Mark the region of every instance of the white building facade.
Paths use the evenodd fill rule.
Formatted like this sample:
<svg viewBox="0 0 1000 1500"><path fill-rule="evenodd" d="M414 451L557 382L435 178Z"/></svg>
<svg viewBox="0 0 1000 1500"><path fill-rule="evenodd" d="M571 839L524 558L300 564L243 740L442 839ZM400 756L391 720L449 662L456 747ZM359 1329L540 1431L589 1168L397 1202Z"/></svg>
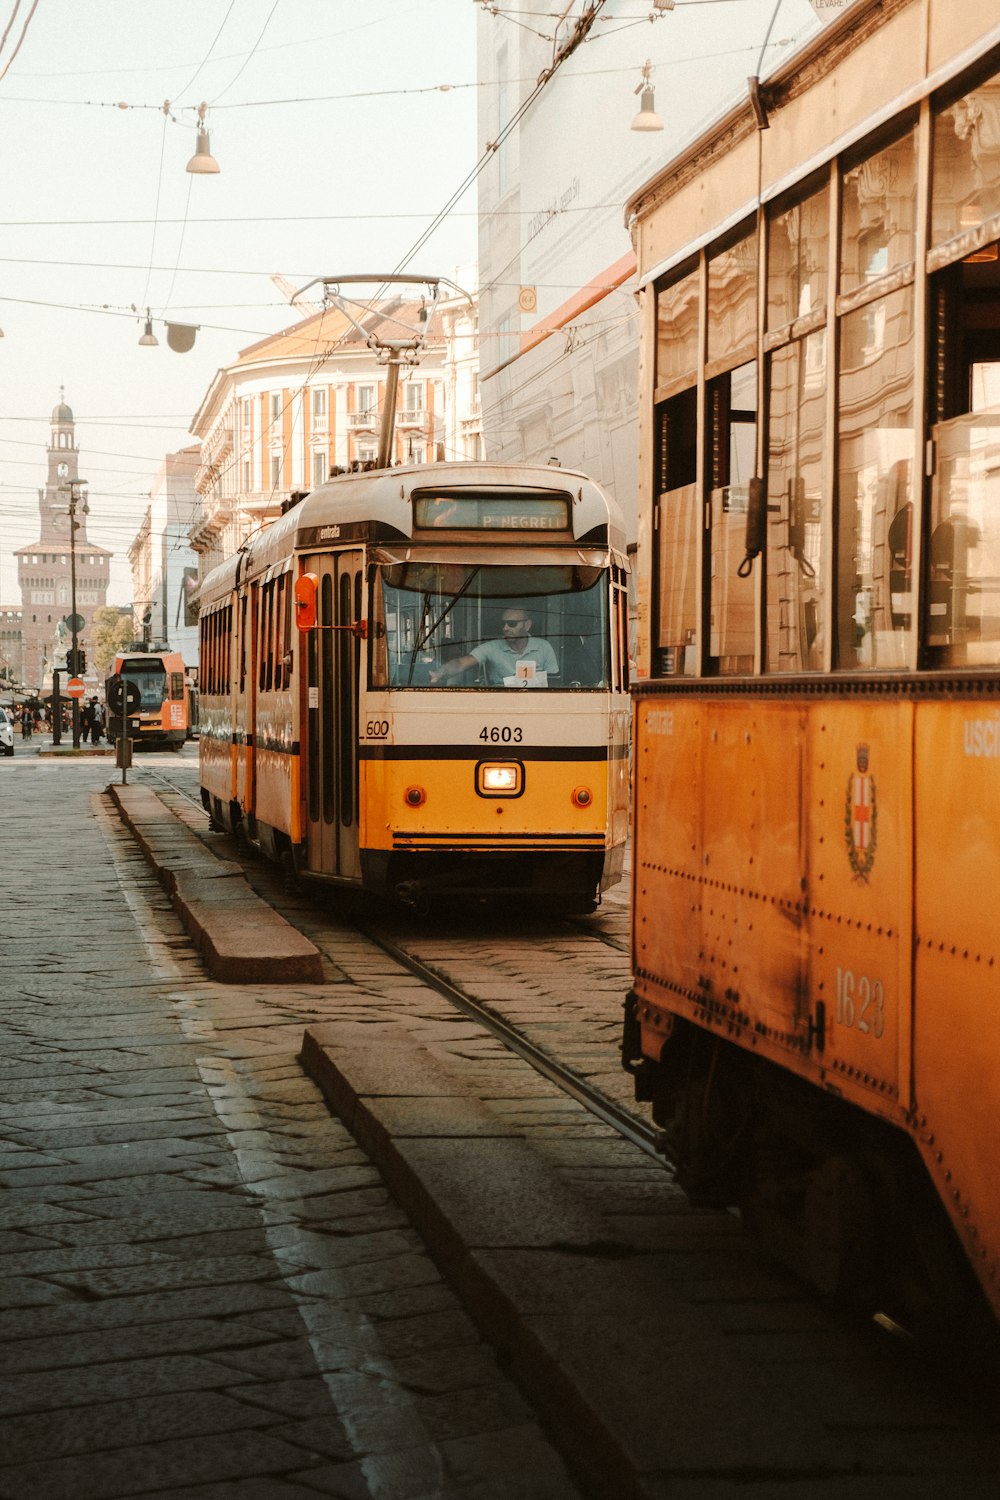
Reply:
<svg viewBox="0 0 1000 1500"><path fill-rule="evenodd" d="M200 441L202 460L196 476L198 511L190 531L190 543L199 555L200 576L239 548L252 533L279 515L292 497L312 490L332 474L375 461L385 403L386 369L362 335L340 311L330 308L252 346L216 374L190 428ZM418 365L401 370L390 461L416 463L476 458L481 451L475 299L458 293L441 300L429 323ZM378 304L374 313L363 320L364 333L399 338L422 327L420 304L395 300Z"/></svg>
<svg viewBox="0 0 1000 1500"><path fill-rule="evenodd" d="M155 477L150 492L150 502L137 535L128 549L132 580L135 637L168 643L171 649L180 651L189 670L198 668L198 630L195 600L198 559L190 544L189 532L200 506L194 480L200 464L200 448L195 445L166 456Z"/></svg>
<svg viewBox="0 0 1000 1500"><path fill-rule="evenodd" d="M631 193L721 109L758 69L775 0L749 0L738 6L676 8L667 0L649 0L645 27L617 0L574 0L564 11L545 0L522 0L516 25L486 6L479 15L480 147L493 153L479 181L480 346L483 432L487 457L504 461L559 462L582 469L612 492L625 512L630 540L636 533L639 377L635 261L622 208ZM777 63L791 41L830 19L851 0L783 0L780 37L774 36L763 59L763 72ZM662 130L632 130L647 61Z"/></svg>

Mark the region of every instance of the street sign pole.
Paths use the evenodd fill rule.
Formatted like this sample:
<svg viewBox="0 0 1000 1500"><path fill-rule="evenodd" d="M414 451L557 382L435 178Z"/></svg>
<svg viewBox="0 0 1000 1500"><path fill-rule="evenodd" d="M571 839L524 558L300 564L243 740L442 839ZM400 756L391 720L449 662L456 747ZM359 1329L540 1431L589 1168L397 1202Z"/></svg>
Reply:
<svg viewBox="0 0 1000 1500"><path fill-rule="evenodd" d="M137 711L140 705L140 691L135 683L117 674L108 680L106 694L109 713L117 717L119 722L116 738L116 764L122 768L122 785L127 783L127 769L131 764L132 743L129 734L129 714Z"/></svg>
<svg viewBox="0 0 1000 1500"><path fill-rule="evenodd" d="M61 674L59 670L55 669L52 674L53 686L51 705L52 743L54 747L61 745L62 721L62 699L60 691Z"/></svg>

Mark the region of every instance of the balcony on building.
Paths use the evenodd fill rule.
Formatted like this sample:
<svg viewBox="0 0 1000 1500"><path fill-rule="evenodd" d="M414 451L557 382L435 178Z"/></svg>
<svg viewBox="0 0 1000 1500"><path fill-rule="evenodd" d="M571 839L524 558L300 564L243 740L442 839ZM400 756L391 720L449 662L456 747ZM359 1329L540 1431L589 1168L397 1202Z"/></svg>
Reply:
<svg viewBox="0 0 1000 1500"><path fill-rule="evenodd" d="M396 423L398 427L409 428L413 427L422 428L427 426L428 416L427 408L418 408L408 409L404 408L397 411Z"/></svg>
<svg viewBox="0 0 1000 1500"><path fill-rule="evenodd" d="M348 413L348 425L350 430L356 432L364 431L373 432L378 429L379 421L378 408L372 407L364 410Z"/></svg>

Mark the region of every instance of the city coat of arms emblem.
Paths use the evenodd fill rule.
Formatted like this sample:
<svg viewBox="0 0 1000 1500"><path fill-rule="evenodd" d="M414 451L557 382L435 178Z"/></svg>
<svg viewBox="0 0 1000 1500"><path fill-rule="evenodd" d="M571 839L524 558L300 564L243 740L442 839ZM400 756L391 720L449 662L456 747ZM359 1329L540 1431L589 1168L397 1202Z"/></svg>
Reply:
<svg viewBox="0 0 1000 1500"><path fill-rule="evenodd" d="M870 750L868 744L859 744L856 748L856 770L848 779L845 812L845 839L849 860L856 879L866 883L874 863L877 844L877 808L875 782L869 771Z"/></svg>

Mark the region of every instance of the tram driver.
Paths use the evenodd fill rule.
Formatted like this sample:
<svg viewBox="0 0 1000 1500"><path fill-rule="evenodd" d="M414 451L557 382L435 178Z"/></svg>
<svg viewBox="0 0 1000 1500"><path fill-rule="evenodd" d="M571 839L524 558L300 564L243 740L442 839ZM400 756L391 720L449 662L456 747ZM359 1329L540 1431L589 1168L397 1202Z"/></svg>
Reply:
<svg viewBox="0 0 1000 1500"><path fill-rule="evenodd" d="M482 667L487 686L547 686L549 676L558 674L558 664L554 650L546 639L531 637L532 618L526 609L516 606L504 608L501 622L502 638L479 643L468 653L446 662L429 675L433 685L446 682L472 667Z"/></svg>

